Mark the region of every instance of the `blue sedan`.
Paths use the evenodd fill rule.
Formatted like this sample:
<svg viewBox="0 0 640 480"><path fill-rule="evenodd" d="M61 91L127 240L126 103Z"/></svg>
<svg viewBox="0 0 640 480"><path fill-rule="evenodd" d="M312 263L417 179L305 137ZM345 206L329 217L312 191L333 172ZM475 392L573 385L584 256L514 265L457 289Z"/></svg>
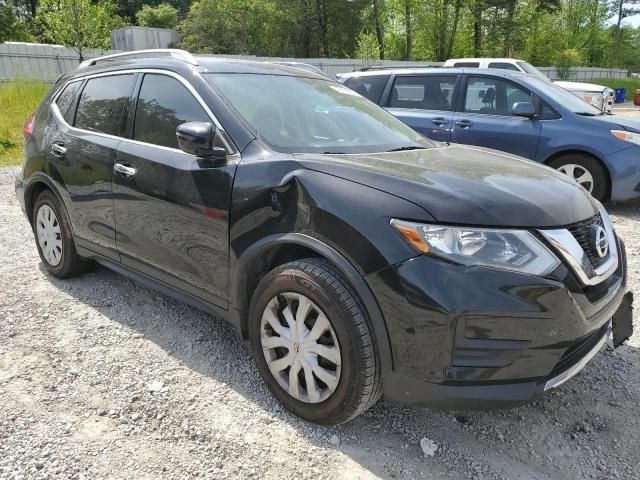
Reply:
<svg viewBox="0 0 640 480"><path fill-rule="evenodd" d="M600 200L622 201L640 197L640 121L602 112L580 98L552 83L531 75L503 70L450 68L442 69L421 68L355 72L340 76L339 81L385 108L411 127L433 140L486 147L517 155L546 164L572 177L594 196Z"/></svg>

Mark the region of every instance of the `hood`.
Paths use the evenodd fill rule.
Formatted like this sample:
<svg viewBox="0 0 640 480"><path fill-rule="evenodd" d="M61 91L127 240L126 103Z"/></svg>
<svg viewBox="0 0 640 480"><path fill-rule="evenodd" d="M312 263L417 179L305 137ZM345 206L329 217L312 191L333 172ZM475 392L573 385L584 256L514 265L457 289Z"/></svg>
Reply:
<svg viewBox="0 0 640 480"><path fill-rule="evenodd" d="M450 145L421 150L357 155L331 155L295 154L302 166L363 184L403 198L423 207L437 222L466 225L521 227L556 227L572 224L589 218L597 212L596 204L589 194L572 180L552 169L531 161L488 149L459 145Z"/></svg>
<svg viewBox="0 0 640 480"><path fill-rule="evenodd" d="M575 82L561 81L554 81L553 83L567 90L572 91L580 92L601 93L608 88L604 86L590 83Z"/></svg>
<svg viewBox="0 0 640 480"><path fill-rule="evenodd" d="M597 116L592 118L599 120L608 122L612 128L621 127L626 130L631 132L640 133L640 120L621 116L622 115L617 115L603 115Z"/></svg>

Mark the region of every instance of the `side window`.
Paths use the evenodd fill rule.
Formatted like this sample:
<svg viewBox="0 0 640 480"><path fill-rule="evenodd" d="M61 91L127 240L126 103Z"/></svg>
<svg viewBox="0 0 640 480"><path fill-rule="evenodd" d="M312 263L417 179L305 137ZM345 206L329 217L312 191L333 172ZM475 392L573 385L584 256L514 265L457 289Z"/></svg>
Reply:
<svg viewBox="0 0 640 480"><path fill-rule="evenodd" d="M381 97L389 78L387 75L365 75L367 76L354 77L347 79L344 84L361 95L375 103L379 103Z"/></svg>
<svg viewBox="0 0 640 480"><path fill-rule="evenodd" d="M68 84L57 98L55 102L57 107L65 121L70 124L72 124L75 111L75 103L76 95L82 83L81 81L77 81Z"/></svg>
<svg viewBox="0 0 640 480"><path fill-rule="evenodd" d="M457 67L475 68L479 68L479 62L457 62L452 66Z"/></svg>
<svg viewBox="0 0 640 480"><path fill-rule="evenodd" d="M488 64L488 68L502 69L506 70L519 71L518 67L510 63L502 62L492 62Z"/></svg>
<svg viewBox="0 0 640 480"><path fill-rule="evenodd" d="M75 126L82 129L100 132L117 136L121 134L123 120L130 94L133 88L134 74L125 74L93 78L88 80L80 97L75 118Z"/></svg>
<svg viewBox="0 0 640 480"><path fill-rule="evenodd" d="M531 102L532 98L531 93L510 83L496 78L484 77L470 77L467 81L464 108L465 112L507 116L511 114L514 104L518 102Z"/></svg>
<svg viewBox="0 0 640 480"><path fill-rule="evenodd" d="M167 147L178 148L176 136L176 127L183 123L192 121L211 122L209 117L201 106L183 84L174 78L160 74L145 74L137 101L133 134L133 139L144 142Z"/></svg>
<svg viewBox="0 0 640 480"><path fill-rule="evenodd" d="M395 79L391 94L389 106L393 108L409 108L431 110L443 110L448 111L452 109L453 92L456 80L456 76L437 76L427 75L425 76L400 76Z"/></svg>

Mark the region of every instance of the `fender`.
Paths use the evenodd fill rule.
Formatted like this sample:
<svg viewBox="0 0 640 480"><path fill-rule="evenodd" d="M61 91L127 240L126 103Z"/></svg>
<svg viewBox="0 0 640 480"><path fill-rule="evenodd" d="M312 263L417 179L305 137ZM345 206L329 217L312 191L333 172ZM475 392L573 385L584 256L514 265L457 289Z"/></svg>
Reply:
<svg viewBox="0 0 640 480"><path fill-rule="evenodd" d="M47 175L41 172L34 172L29 178L24 180L24 200L25 212L30 223L32 222L33 204L31 197L33 190L37 185L39 183L46 185L53 193L64 210L64 214L67 216L67 220L69 220L69 215L66 208L66 203L63 196L60 191L58 184ZM70 228L73 234L73 224L69 221Z"/></svg>
<svg viewBox="0 0 640 480"><path fill-rule="evenodd" d="M267 250L273 246L291 244L303 246L314 251L337 267L358 295L365 307L369 316L373 334L379 350L382 371L392 370L393 366L392 354L386 324L377 302L364 278L354 266L340 253L332 247L313 237L299 233L282 233L269 236L258 241L249 247L236 259L232 260L234 263L231 280L231 308L232 323L245 327L249 299L244 299L244 293L247 282L247 276L253 261Z"/></svg>

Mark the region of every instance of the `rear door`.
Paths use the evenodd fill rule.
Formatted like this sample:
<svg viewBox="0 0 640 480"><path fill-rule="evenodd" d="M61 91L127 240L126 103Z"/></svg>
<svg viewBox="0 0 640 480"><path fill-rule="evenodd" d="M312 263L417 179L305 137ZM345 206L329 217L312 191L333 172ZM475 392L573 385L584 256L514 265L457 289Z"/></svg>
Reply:
<svg viewBox="0 0 640 480"><path fill-rule="evenodd" d="M541 128L541 120L512 116L513 105L518 102L527 102L536 103L534 95L523 87L502 78L479 75L466 76L465 84L462 97L459 102L459 107L454 117L451 142L486 147L499 150L529 158L535 159L538 146Z"/></svg>
<svg viewBox="0 0 640 480"><path fill-rule="evenodd" d="M123 134L129 98L133 89L135 73L108 73L69 83L54 100L52 110L58 124L55 134L48 135L49 146L48 169L51 176L59 180L67 188L65 201L78 245L114 259L119 259L115 243L115 223L112 192L112 170L117 148Z"/></svg>
<svg viewBox="0 0 640 480"><path fill-rule="evenodd" d="M422 74L402 75L395 76L388 101L387 110L412 128L427 137L435 141L446 142L450 141L455 101L456 84L458 76L454 74L440 74L436 75Z"/></svg>
<svg viewBox="0 0 640 480"><path fill-rule="evenodd" d="M119 146L114 171L114 196L117 233L117 245L122 257L122 263L144 274L185 291L196 297L223 307L227 306L229 265L229 240L228 227L231 190L238 157L231 155L224 161L203 160L180 150L177 145L176 128L179 124L192 121L216 123L215 119L195 90L187 81L172 73L156 71L141 74L130 108L128 136Z"/></svg>

